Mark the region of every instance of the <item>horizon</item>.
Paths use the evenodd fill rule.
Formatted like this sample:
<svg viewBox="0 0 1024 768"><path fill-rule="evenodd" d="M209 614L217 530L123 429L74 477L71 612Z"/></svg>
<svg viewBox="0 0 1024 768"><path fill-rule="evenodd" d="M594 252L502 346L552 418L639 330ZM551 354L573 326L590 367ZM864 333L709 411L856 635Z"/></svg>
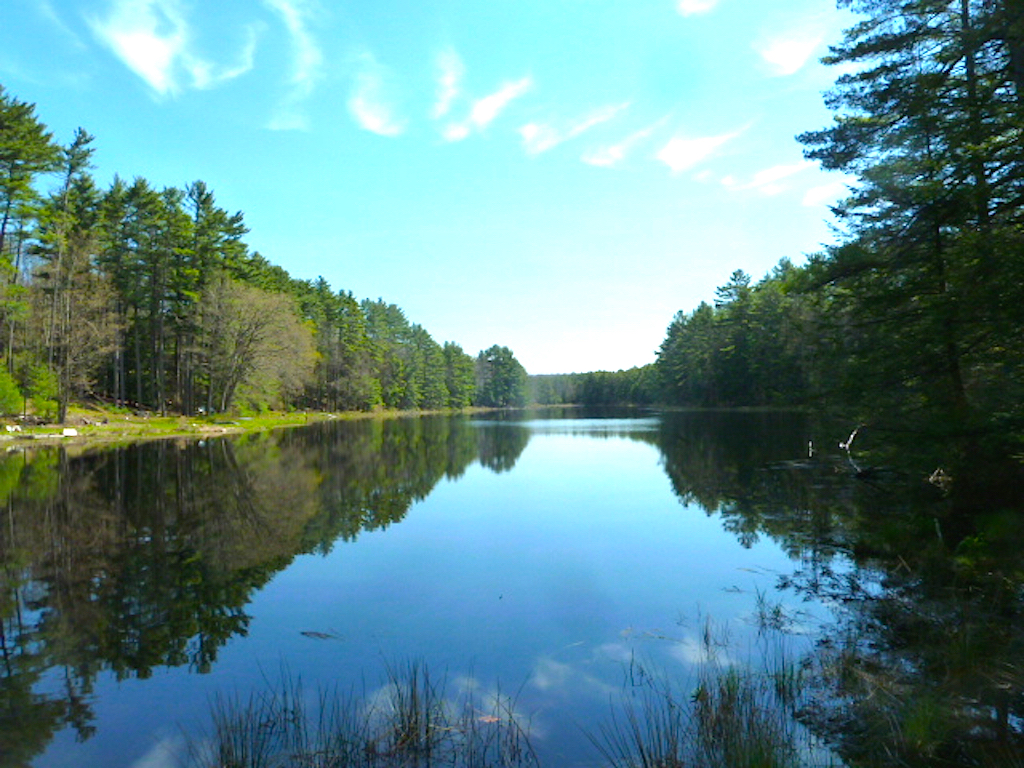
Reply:
<svg viewBox="0 0 1024 768"><path fill-rule="evenodd" d="M63 144L80 125L96 136L96 182L141 176L160 188L205 180L223 208L244 213L249 247L300 280L324 277L334 290L396 304L439 342L454 341L472 354L496 344L509 347L531 375L623 370L651 363L675 313L694 309L740 268L758 280L784 257L797 263L832 241L830 205L844 194L843 178L804 159L795 135L823 127L832 119L821 98L837 75L817 61L853 17L811 0L789 0L766 7L736 0L639 0L635 3L497 2L482 7L467 0L430 1L412 9L388 4L333 6L311 0L238 0L206 7L177 0L106 0L83 7L68 0L21 1L9 12L0 35L0 81L12 96L35 104L39 117Z"/></svg>

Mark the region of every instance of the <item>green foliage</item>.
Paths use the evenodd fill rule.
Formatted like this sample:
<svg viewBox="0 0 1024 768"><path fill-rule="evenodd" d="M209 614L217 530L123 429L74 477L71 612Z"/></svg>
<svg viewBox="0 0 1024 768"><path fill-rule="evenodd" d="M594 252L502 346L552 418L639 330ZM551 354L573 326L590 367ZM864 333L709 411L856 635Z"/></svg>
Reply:
<svg viewBox="0 0 1024 768"><path fill-rule="evenodd" d="M742 271L734 272L727 284L717 289L715 307L704 302L690 314L679 312L670 325L658 355L657 369L666 402L692 406L756 406L799 403L807 398L813 381L816 345L809 332L808 299L790 292L789 285L799 272L788 260L784 260L756 286Z"/></svg>
<svg viewBox="0 0 1024 768"><path fill-rule="evenodd" d="M12 376L4 368L0 368L0 413L7 415L13 415L21 412L24 406L24 398Z"/></svg>
<svg viewBox="0 0 1024 768"><path fill-rule="evenodd" d="M58 405L57 401L59 386L56 372L50 367L43 363L30 363L23 369L21 377L22 390L25 396L30 399L35 414L45 419L52 419L57 415Z"/></svg>
<svg viewBox="0 0 1024 768"><path fill-rule="evenodd" d="M850 196L835 208L842 225L838 242L797 268L785 261L756 285L741 271L716 291L716 301L675 316L659 352L657 366L667 402L699 407L813 402L836 407L865 420L938 435L1000 432L1004 456L1010 451L1007 434L1024 431L1024 215L1020 204L1024 175L1024 146L1019 140L1024 111L1024 10L1018 0L844 0L843 5L864 16L832 50L825 62L845 68L825 100L836 116L830 127L801 135L808 157L853 179Z"/></svg>
<svg viewBox="0 0 1024 768"><path fill-rule="evenodd" d="M445 382L448 393L447 408L458 409L469 407L473 401L476 387L474 359L464 352L461 346L452 342L445 342L443 349L445 372Z"/></svg>
<svg viewBox="0 0 1024 768"><path fill-rule="evenodd" d="M808 266L825 337L844 349L836 361L845 373L839 381L843 397L905 410L908 403L928 419L941 419L949 429L963 429L999 408L1024 416L1019 407L1024 350L1018 330L1024 320L1024 242L1019 189L1024 180L1024 150L1019 139L1022 111L1020 4L1014 0L937 2L885 1L849 4L869 18L848 30L827 61L853 70L839 77L827 103L837 114L833 126L801 136L810 158L858 177L852 195L836 209L846 227L843 240Z"/></svg>
<svg viewBox="0 0 1024 768"><path fill-rule="evenodd" d="M476 385L475 404L487 407L521 407L527 404L527 373L509 348L495 345L479 353L475 363Z"/></svg>
<svg viewBox="0 0 1024 768"><path fill-rule="evenodd" d="M592 406L627 405L652 405L662 401L662 392L656 369L653 365L612 372L602 371L584 373L539 375L530 375L529 380L530 403L541 405L555 405L570 404Z"/></svg>
<svg viewBox="0 0 1024 768"><path fill-rule="evenodd" d="M70 145L61 148L34 114L34 106L10 97L0 88L0 327L6 359L45 360L56 375L56 391L35 394L36 408L62 417L72 399L98 394L121 405L192 414L200 410L223 410L235 403L254 412L268 407L343 410L464 408L472 403L476 384L473 361L456 345L446 350L421 326L409 322L401 309L382 300L359 302L349 291L334 292L324 280L297 280L244 243L247 230L242 213L224 210L207 184L199 179L183 188L156 188L140 176L129 182L116 175L107 190L98 189L90 173L93 136L78 128ZM48 196L39 192L40 177L57 171L58 181ZM34 267L26 284L20 284L29 255Z"/></svg>

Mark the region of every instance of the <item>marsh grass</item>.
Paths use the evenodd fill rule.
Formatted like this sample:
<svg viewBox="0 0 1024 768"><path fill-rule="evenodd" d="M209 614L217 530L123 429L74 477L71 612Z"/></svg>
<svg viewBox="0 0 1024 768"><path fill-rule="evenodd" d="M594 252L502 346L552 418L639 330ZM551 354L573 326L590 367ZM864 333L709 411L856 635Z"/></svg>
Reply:
<svg viewBox="0 0 1024 768"><path fill-rule="evenodd" d="M247 697L217 697L211 704L210 730L189 740L184 763L191 768L375 768L445 766L456 768L532 768L538 761L528 739L529 724L523 724L515 709L515 700L499 693L484 702L471 691L450 695L446 677L434 677L423 663L413 662L387 667L383 684L370 695L321 688L310 698L300 682L283 673L281 681Z"/></svg>
<svg viewBox="0 0 1024 768"><path fill-rule="evenodd" d="M804 667L788 653L782 641L754 667L733 664L722 652L727 646L709 620L701 636L700 660L693 677L684 683L633 660L629 681L620 701L614 702L609 720L588 735L610 768L801 768L842 765L820 741L800 723L797 714L803 702Z"/></svg>

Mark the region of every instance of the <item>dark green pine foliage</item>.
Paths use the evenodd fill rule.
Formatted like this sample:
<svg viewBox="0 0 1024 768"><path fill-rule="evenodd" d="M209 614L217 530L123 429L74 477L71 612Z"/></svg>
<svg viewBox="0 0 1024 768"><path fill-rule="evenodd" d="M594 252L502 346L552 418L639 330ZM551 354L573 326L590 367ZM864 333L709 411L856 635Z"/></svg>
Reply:
<svg viewBox="0 0 1024 768"><path fill-rule="evenodd" d="M475 404L487 407L523 407L527 401L527 373L508 347L494 345L488 349L480 352L476 360L476 387Z"/></svg>
<svg viewBox="0 0 1024 768"><path fill-rule="evenodd" d="M848 0L840 4L868 17L847 31L826 62L855 70L840 77L826 101L836 114L833 126L801 136L809 157L857 177L853 194L836 209L847 228L841 242L810 263L806 286L817 294L823 335L831 341L833 375L821 383L843 397L876 408L894 404L905 414L942 414L945 426L962 426L987 413L1012 412L1021 417L1024 392L1024 233L1021 229L1024 193L1022 30L1024 10L1020 1Z"/></svg>
<svg viewBox="0 0 1024 768"><path fill-rule="evenodd" d="M64 422L70 401L86 394L95 375L113 344L114 313L109 285L96 268L101 196L90 174L93 136L78 128L71 144L62 150L59 185L39 209L34 243L31 250L35 263L32 275L33 325L42 335L41 343L23 362L23 371L34 365L44 365L55 373L57 384L58 421Z"/></svg>
<svg viewBox="0 0 1024 768"><path fill-rule="evenodd" d="M39 177L60 167L62 156L61 147L55 142L52 135L35 115L35 106L12 97L0 85L0 256L7 256L16 249L7 241L12 234L16 243L24 235L25 223L32 218L32 206L41 201L36 183Z"/></svg>
<svg viewBox="0 0 1024 768"><path fill-rule="evenodd" d="M808 299L791 292L790 285L800 273L789 261L783 260L771 273L755 285L747 273L735 271L727 284L717 289L715 307L703 302L690 314L679 312L670 325L658 355L657 369L664 398L669 403L688 406L756 406L799 403L810 395L815 346L809 337Z"/></svg>
<svg viewBox="0 0 1024 768"><path fill-rule="evenodd" d="M396 409L418 407L419 393L416 389L417 382L411 376L411 351L412 329L402 310L394 304L387 304L381 298L376 301L364 300L362 306L366 319L368 336L371 343L372 356L375 376L380 383L382 403L385 407Z"/></svg>
<svg viewBox="0 0 1024 768"><path fill-rule="evenodd" d="M14 369L14 353L18 334L24 331L29 308L21 278L25 257L37 211L42 198L38 183L41 177L59 168L62 152L60 146L36 115L34 105L15 99L0 85L0 317L3 322L0 343L9 371Z"/></svg>
<svg viewBox="0 0 1024 768"><path fill-rule="evenodd" d="M443 347L443 353L445 369L445 382L449 394L447 408L458 409L469 407L473 402L476 387L474 359L463 351L461 346L453 342L446 342Z"/></svg>
<svg viewBox="0 0 1024 768"><path fill-rule="evenodd" d="M419 397L416 407L435 410L447 408L450 394L446 382L446 367L443 349L422 326L415 324L411 326L412 376L415 383L414 388Z"/></svg>

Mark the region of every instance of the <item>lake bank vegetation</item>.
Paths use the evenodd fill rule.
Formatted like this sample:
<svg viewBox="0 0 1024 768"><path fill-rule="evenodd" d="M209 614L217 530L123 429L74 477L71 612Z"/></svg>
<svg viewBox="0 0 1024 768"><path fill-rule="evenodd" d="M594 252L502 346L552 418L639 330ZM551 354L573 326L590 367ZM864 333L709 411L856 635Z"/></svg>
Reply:
<svg viewBox="0 0 1024 768"><path fill-rule="evenodd" d="M117 175L106 189L99 187L92 174L93 137L80 127L67 145L61 145L35 114L35 108L0 89L0 360L0 413L18 414L30 409L43 418L63 422L72 403L95 399L140 411L190 415L274 409L339 411L460 409L473 405L505 407L525 403L525 372L510 350L497 344L471 357L456 342L437 343L423 326L410 321L399 307L382 299L360 301L350 292L333 290L324 279L298 280L246 245L244 214L223 209L204 181L160 189L138 176L129 182Z"/></svg>
<svg viewBox="0 0 1024 768"><path fill-rule="evenodd" d="M892 437L935 449L936 461L955 462L969 454L995 464L1024 454L1024 20L1024 7L1016 0L933 0L929 2L840 0L860 17L824 60L842 72L825 101L834 114L832 125L800 135L806 157L844 175L850 194L832 208L838 220L837 241L799 266L786 258L759 281L739 269L716 292L715 299L674 317L652 368L534 381L541 401L622 399L697 407L718 407L808 404L842 414L852 425L868 424Z"/></svg>
<svg viewBox="0 0 1024 768"><path fill-rule="evenodd" d="M160 189L141 177L98 186L91 171L93 137L81 128L62 146L35 115L34 107L0 90L0 411L11 415L29 410L62 423L71 405L89 397L140 411L192 415L277 409L334 411L425 410L577 403L719 407L805 405L833 410L849 420L943 446L939 453L985 452L1003 458L1024 453L1024 144L1020 139L1024 117L1023 35L1016 0L913 3L842 1L862 17L825 59L844 71L825 100L836 116L831 126L799 136L808 158L845 175L850 194L833 208L838 220L836 243L799 264L786 258L759 280L737 269L712 300L673 318L653 364L628 370L529 377L509 348L495 345L473 357L454 342L439 343L395 305L335 290L323 280L298 280L246 244L244 214L224 209L204 182Z"/></svg>

